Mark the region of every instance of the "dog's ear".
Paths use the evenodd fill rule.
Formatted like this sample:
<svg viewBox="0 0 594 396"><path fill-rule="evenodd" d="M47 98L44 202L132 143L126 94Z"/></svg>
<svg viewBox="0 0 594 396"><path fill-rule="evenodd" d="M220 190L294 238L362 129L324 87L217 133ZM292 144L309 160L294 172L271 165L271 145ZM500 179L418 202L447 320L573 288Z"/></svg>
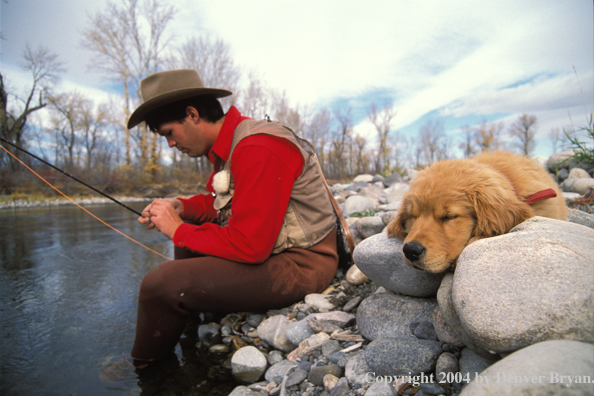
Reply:
<svg viewBox="0 0 594 396"><path fill-rule="evenodd" d="M478 190L471 193L473 204L476 212L477 222L473 235L474 239L486 238L507 233L514 227L529 218L535 216L532 208L517 197L512 189L502 185L497 186L492 186L487 190Z"/></svg>
<svg viewBox="0 0 594 396"><path fill-rule="evenodd" d="M404 223L408 219L410 215L406 209L404 203L399 210L395 219L394 219L388 224L387 231L389 237L399 237L405 239L407 234L405 230Z"/></svg>

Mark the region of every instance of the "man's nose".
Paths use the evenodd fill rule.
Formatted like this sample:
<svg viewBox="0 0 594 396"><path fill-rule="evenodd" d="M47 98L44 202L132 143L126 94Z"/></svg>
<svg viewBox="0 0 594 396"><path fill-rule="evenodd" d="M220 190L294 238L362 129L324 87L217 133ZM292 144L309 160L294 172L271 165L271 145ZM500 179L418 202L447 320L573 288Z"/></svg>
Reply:
<svg viewBox="0 0 594 396"><path fill-rule="evenodd" d="M168 136L166 137L168 145L170 148L175 146L176 144L175 140L172 138Z"/></svg>

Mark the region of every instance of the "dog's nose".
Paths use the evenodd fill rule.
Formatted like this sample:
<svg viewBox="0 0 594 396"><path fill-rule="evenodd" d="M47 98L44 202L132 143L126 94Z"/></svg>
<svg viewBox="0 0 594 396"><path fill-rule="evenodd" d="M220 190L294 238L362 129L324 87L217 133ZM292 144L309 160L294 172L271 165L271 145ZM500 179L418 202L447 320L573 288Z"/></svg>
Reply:
<svg viewBox="0 0 594 396"><path fill-rule="evenodd" d="M424 256L426 250L424 246L416 242L408 242L403 247L403 252L406 258L412 262L417 261Z"/></svg>

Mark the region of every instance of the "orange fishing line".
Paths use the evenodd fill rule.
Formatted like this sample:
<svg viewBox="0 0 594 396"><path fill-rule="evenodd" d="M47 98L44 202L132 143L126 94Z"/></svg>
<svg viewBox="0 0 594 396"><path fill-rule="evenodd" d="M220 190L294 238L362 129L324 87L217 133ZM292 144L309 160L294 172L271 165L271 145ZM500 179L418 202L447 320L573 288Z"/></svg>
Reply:
<svg viewBox="0 0 594 396"><path fill-rule="evenodd" d="M24 166L39 178L60 194L84 211L91 216L105 225L133 242L150 251L168 260L172 260L172 259L150 248L139 242L110 225L80 205L46 180L14 155L7 150L4 146L0 145L1 148L5 151L12 157Z"/></svg>

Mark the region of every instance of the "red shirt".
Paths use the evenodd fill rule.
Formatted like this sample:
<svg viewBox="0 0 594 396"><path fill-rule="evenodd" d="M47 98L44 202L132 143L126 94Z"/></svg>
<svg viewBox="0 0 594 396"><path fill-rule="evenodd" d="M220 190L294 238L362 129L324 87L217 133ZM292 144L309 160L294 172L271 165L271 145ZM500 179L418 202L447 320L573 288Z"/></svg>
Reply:
<svg viewBox="0 0 594 396"><path fill-rule="evenodd" d="M261 263L270 256L281 228L288 205L294 182L300 175L304 165L304 161L298 148L285 139L262 134L245 137L234 149L231 171L235 185L235 191L232 203L232 215L227 226L222 227L213 223L217 218L217 213L213 206L214 200L213 195L197 195L188 199L181 199L184 205L183 219L201 223L201 225L182 224L176 230L173 241L176 246L184 247L200 253L246 263ZM233 105L227 114L218 137L209 155L209 160L216 166L206 186L210 192L214 192L212 182L219 160L228 161L234 130L240 123L248 118L241 115Z"/></svg>

